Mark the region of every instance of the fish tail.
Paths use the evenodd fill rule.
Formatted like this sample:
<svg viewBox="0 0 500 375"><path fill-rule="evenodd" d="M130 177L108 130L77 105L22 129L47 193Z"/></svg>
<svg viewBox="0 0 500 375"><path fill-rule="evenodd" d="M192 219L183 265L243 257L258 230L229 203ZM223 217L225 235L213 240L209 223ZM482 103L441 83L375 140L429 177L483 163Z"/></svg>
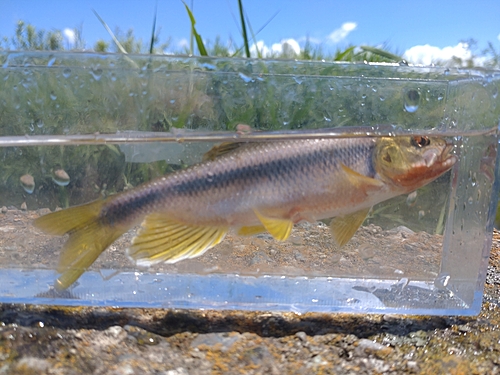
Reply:
<svg viewBox="0 0 500 375"><path fill-rule="evenodd" d="M105 201L101 200L70 208L45 215L35 220L34 225L48 234L57 235L69 234L69 238L62 249L57 270L61 275L56 281L55 285L56 289L61 290L66 289L77 280L105 249L129 228L125 225L113 225L99 217Z"/></svg>

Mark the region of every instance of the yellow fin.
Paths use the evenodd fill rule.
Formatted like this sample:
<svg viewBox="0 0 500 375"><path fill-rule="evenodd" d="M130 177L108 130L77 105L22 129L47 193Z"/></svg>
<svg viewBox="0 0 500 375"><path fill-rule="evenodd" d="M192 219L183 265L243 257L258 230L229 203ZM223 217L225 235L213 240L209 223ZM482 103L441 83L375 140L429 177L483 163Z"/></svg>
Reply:
<svg viewBox="0 0 500 375"><path fill-rule="evenodd" d="M341 163L341 168L346 174L349 180L354 186L360 187L364 186L367 187L380 188L385 184L380 180L365 176L355 171Z"/></svg>
<svg viewBox="0 0 500 375"><path fill-rule="evenodd" d="M293 227L293 222L287 219L273 218L264 216L254 209L254 212L265 228L275 239L282 241L286 240L289 236Z"/></svg>
<svg viewBox="0 0 500 375"><path fill-rule="evenodd" d="M228 228L224 227L191 226L171 220L160 214L151 214L146 217L142 224L137 236L133 239L132 244L127 251L128 255L137 262L138 265L147 266L161 262L174 263L183 259L196 257L201 255L206 251L221 242L227 233Z"/></svg>
<svg viewBox="0 0 500 375"><path fill-rule="evenodd" d="M266 229L264 226L260 225L257 225L253 226L248 226L242 227L238 230L237 234L241 236L250 236L262 233L266 231Z"/></svg>
<svg viewBox="0 0 500 375"><path fill-rule="evenodd" d="M207 152L204 154L202 160L204 161L213 160L238 148L245 143L243 142L225 142L218 145L217 145L212 148Z"/></svg>
<svg viewBox="0 0 500 375"><path fill-rule="evenodd" d="M62 273L56 282L55 287L60 290L66 289L78 279L106 248L128 229L126 226L111 226L99 220L99 215L101 211L104 201L96 201L85 205L72 207L65 210L54 212L41 217L34 221L34 225L38 228L50 234L57 235L63 235L68 233L69 237L61 251L57 272Z"/></svg>
<svg viewBox="0 0 500 375"><path fill-rule="evenodd" d="M363 222L367 216L370 209L364 209L348 215L333 218L330 224L330 228L335 241L340 247L345 245L352 237Z"/></svg>

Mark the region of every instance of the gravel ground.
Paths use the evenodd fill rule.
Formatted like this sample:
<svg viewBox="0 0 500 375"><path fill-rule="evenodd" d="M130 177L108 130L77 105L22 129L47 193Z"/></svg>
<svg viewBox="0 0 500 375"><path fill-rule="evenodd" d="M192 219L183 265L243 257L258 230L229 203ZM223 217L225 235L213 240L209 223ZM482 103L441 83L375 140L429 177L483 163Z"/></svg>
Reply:
<svg viewBox="0 0 500 375"><path fill-rule="evenodd" d="M392 315L307 314L257 312L144 309L80 308L0 304L0 374L152 374L173 375L196 374L406 374L500 374L500 233L495 232L482 311L478 317L411 317Z"/></svg>

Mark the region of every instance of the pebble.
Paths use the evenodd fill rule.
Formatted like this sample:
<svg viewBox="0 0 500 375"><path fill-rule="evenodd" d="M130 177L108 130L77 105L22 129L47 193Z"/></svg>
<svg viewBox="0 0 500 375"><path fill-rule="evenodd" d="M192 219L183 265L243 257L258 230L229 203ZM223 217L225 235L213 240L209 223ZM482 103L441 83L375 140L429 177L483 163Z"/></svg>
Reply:
<svg viewBox="0 0 500 375"><path fill-rule="evenodd" d="M374 355L377 357L382 359L386 357L391 353L393 349L384 345L372 341L367 339L360 339L356 347L353 352L353 356L360 357L365 357L370 355Z"/></svg>
<svg viewBox="0 0 500 375"><path fill-rule="evenodd" d="M307 342L307 334L304 332L302 331L300 331L296 333L295 336L299 338L301 341L306 342Z"/></svg>
<svg viewBox="0 0 500 375"><path fill-rule="evenodd" d="M185 369L181 367L178 367L178 368L164 372L165 375L189 375L188 371Z"/></svg>

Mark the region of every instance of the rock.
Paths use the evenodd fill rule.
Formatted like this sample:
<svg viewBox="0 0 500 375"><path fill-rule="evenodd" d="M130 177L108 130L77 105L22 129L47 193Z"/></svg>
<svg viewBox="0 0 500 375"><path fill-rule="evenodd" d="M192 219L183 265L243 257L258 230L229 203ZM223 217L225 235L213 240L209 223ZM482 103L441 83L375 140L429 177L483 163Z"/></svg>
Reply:
<svg viewBox="0 0 500 375"><path fill-rule="evenodd" d="M356 347L353 352L353 356L360 357L366 357L372 355L382 359L390 355L393 349L390 347L385 346L367 339L360 339Z"/></svg>
<svg viewBox="0 0 500 375"><path fill-rule="evenodd" d="M195 348L204 345L211 347L218 346L219 350L225 352L229 350L231 346L241 339L241 335L239 334L228 335L227 333L210 333L206 334L199 334L192 342L190 347Z"/></svg>
<svg viewBox="0 0 500 375"><path fill-rule="evenodd" d="M20 359L16 367L18 371L23 371L27 373L41 373L46 371L52 366L48 360L34 357L27 356Z"/></svg>

